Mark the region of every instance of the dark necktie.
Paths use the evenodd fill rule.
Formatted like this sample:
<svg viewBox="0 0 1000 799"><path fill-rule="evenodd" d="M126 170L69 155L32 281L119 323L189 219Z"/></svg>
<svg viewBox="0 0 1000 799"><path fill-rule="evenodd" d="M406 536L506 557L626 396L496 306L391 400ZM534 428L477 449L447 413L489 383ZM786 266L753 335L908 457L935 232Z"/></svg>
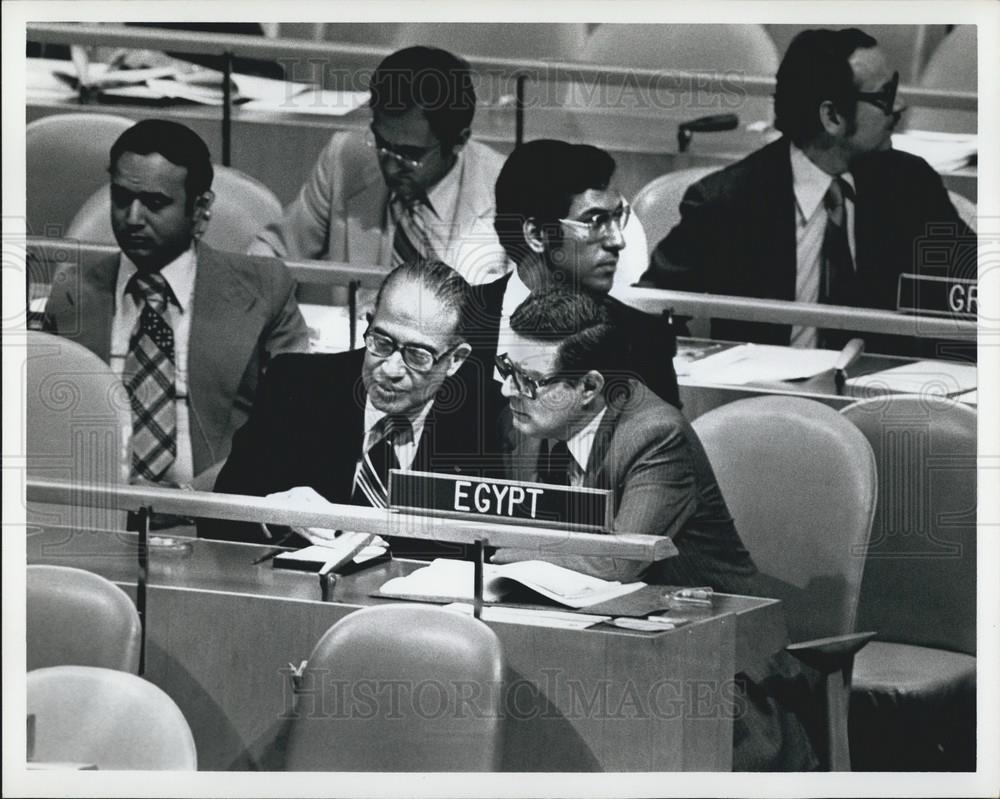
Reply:
<svg viewBox="0 0 1000 799"><path fill-rule="evenodd" d="M400 467L394 448L394 444L405 440L407 436L412 436L412 428L407 417L388 415L379 421L373 429L374 442L363 455L360 468L357 474L351 500L352 504L384 508L388 506L388 474L390 469Z"/></svg>
<svg viewBox="0 0 1000 799"><path fill-rule="evenodd" d="M854 294L855 270L848 239L847 218L845 198L853 201L854 195L852 188L844 179L837 177L832 180L823 200L827 215L827 222L824 234L821 252L822 257L819 298L820 302L831 304L850 305L854 304Z"/></svg>
<svg viewBox="0 0 1000 799"><path fill-rule="evenodd" d="M137 328L131 338L124 370L125 385L131 403L132 415L132 476L154 482L160 480L176 459L177 449L174 333L164 315L170 291L165 279L157 272L146 274L137 272L130 280L127 290L143 303Z"/></svg>
<svg viewBox="0 0 1000 799"><path fill-rule="evenodd" d="M436 260L438 256L430 242L424 216L433 212L429 208L418 203L407 205L398 197L390 200L390 211L395 227L393 238L393 249L392 266L396 267L402 263L421 259Z"/></svg>
<svg viewBox="0 0 1000 799"><path fill-rule="evenodd" d="M538 481L558 485L570 485L569 469L573 461L572 456L565 441L558 441L550 448L548 439L544 439L540 447L538 465Z"/></svg>

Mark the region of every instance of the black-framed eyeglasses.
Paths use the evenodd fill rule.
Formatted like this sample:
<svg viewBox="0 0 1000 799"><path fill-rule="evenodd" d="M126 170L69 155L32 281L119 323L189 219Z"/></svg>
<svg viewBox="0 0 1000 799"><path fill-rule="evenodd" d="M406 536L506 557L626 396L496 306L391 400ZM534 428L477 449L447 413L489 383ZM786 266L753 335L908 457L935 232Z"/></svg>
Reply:
<svg viewBox="0 0 1000 799"><path fill-rule="evenodd" d="M613 226L616 226L618 231L623 231L630 217L631 207L626 201L622 200L618 207L612 211L599 211L594 213L587 218L580 220L560 218L559 222L581 230L590 241L595 241L610 235L613 231Z"/></svg>
<svg viewBox="0 0 1000 799"><path fill-rule="evenodd" d="M565 375L560 373L538 378L530 377L521 369L512 362L507 353L495 355L495 365L500 376L505 380L509 377L515 389L522 395L534 400L538 398L538 390L542 387L568 379Z"/></svg>
<svg viewBox="0 0 1000 799"><path fill-rule="evenodd" d="M428 157L438 147L434 145L424 148L413 146L396 145L387 141L370 128L365 138L366 145L375 150L378 156L390 158L403 166L413 170L419 169Z"/></svg>
<svg viewBox="0 0 1000 799"><path fill-rule="evenodd" d="M899 81L899 74L897 70L883 88L876 92L855 92L855 96L858 100L870 103L880 109L884 114L889 115L895 113L895 107Z"/></svg>
<svg viewBox="0 0 1000 799"><path fill-rule="evenodd" d="M363 338L367 351L378 358L389 358L396 350L400 351L404 364L413 371L419 373L425 373L429 371L440 361L451 353L458 345L452 346L439 355L433 349L417 344L401 344L391 337L373 330L367 330Z"/></svg>

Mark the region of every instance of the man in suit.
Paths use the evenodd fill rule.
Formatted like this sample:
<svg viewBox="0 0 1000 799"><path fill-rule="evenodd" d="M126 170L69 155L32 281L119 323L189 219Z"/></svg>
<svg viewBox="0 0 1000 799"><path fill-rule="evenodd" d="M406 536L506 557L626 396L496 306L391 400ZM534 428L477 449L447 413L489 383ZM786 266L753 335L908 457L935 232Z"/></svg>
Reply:
<svg viewBox="0 0 1000 799"><path fill-rule="evenodd" d="M897 95L898 73L891 71L875 40L858 29L802 31L791 43L778 70L775 97L775 125L784 137L690 187L680 204L681 220L655 250L642 283L662 288L895 310L898 275L908 273L975 277L975 239L953 208L939 176L923 159L891 149L891 135L905 107ZM813 327L765 324L716 319L711 326L713 338L801 346L839 346L852 334L820 331ZM903 338L866 336L870 350L910 352L916 344ZM950 251L949 264L932 263L942 251Z"/></svg>
<svg viewBox="0 0 1000 799"><path fill-rule="evenodd" d="M376 69L370 83L372 119L368 132L339 132L333 135L305 185L279 221L267 227L252 244L249 252L293 259L318 259L392 267L411 258L439 259L452 266L472 284L494 280L507 270L505 255L493 232L493 187L504 159L495 151L469 139L477 100L467 62L439 48L409 47L387 57Z"/></svg>
<svg viewBox="0 0 1000 799"><path fill-rule="evenodd" d="M504 395L509 398L508 477L518 480L550 482L614 491L615 506L614 532L670 536L680 554L655 564L613 558L559 554L509 548L499 549L491 559L498 564L539 558L606 579L636 580L669 585L709 586L721 592L766 596L767 592L749 552L742 544L701 443L679 410L659 398L636 380L621 380L622 335L605 308L583 293L556 288L533 293L518 307L510 321L513 334L508 351L500 355ZM780 652L763 665L734 677L741 711L734 721L734 770L807 770L817 763L806 729L798 716L812 699L810 681L786 653Z"/></svg>
<svg viewBox="0 0 1000 799"><path fill-rule="evenodd" d="M341 504L386 505L386 474L390 468L478 474L498 460L496 403L479 394L471 396L452 379L471 351L460 328L469 285L454 270L438 261L408 261L390 272L380 288L371 322L364 336L365 349L329 355L292 355L276 359L262 384L249 422L237 433L229 459L219 475L215 491L263 496L293 490L305 503L318 498ZM259 525L206 524L201 533L213 537L258 542L267 540ZM462 554L463 547L402 539L393 542L393 554L422 555ZM295 528L297 543L328 541L333 532L315 528Z"/></svg>
<svg viewBox="0 0 1000 799"><path fill-rule="evenodd" d="M132 469L134 479L163 484L185 485L227 456L233 434L247 419L260 374L273 354L308 349L308 330L296 304L294 281L281 261L214 251L198 241L209 217L213 171L206 143L184 125L162 120L143 120L122 134L110 150L112 229L122 252L85 269L73 264L58 274L45 311L45 328L85 345L123 375L133 408Z"/></svg>
<svg viewBox="0 0 1000 799"><path fill-rule="evenodd" d="M602 303L625 334L627 368L667 402L679 407L678 385L672 359L676 351L676 341L670 319L646 314L610 296L626 239L624 231L630 219L630 208L614 184L615 161L607 152L589 145L575 145L556 140L535 140L518 147L507 160L497 181L495 229L516 270L492 283L473 287L470 303L469 335L473 348L473 360L486 375L493 372L493 357L510 336L509 320L515 308L532 292L551 286L562 286L594 296Z"/></svg>

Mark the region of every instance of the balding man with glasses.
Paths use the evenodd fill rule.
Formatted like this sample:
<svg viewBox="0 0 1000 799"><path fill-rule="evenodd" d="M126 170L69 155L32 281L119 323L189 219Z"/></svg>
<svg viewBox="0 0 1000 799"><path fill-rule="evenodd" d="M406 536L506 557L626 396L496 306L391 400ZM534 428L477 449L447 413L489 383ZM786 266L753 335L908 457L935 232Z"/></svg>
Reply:
<svg viewBox="0 0 1000 799"><path fill-rule="evenodd" d="M306 184L279 221L265 228L252 244L249 252L289 259L316 259L391 267L415 258L441 260L454 268L471 284L494 281L507 271L506 257L493 232L493 187L503 162L502 156L483 144L469 140L477 100L469 66L463 59L437 48L415 46L395 52L382 61L370 80L372 123L367 131L342 131L334 134L319 158Z"/></svg>
<svg viewBox="0 0 1000 799"><path fill-rule="evenodd" d="M672 361L677 345L670 319L643 313L610 296L626 245L626 232L631 216L629 205L614 183L615 160L605 151L593 146L541 139L520 145L508 158L496 183L496 216L493 226L516 270L492 283L472 287L469 306L468 339L473 349L470 366L478 368L486 380L494 371L494 357L511 337L510 318L515 308L533 292L556 285L597 298L625 334L627 362L622 365L663 399L679 408L678 384Z"/></svg>
<svg viewBox="0 0 1000 799"><path fill-rule="evenodd" d="M485 396L454 380L471 351L461 328L469 286L459 274L439 261L411 260L392 270L380 288L370 323L364 335L365 348L337 354L316 354L275 358L257 396L249 422L235 436L231 454L217 480L215 491L262 496L283 493L307 505L319 501L385 507L387 503L387 472L394 469L476 474L503 471L497 441L498 391ZM209 537L264 543L273 532L254 525L207 521L199 531ZM392 541L393 554L411 557L463 555L463 546L404 539ZM329 543L335 531L315 528L295 528L284 544Z"/></svg>

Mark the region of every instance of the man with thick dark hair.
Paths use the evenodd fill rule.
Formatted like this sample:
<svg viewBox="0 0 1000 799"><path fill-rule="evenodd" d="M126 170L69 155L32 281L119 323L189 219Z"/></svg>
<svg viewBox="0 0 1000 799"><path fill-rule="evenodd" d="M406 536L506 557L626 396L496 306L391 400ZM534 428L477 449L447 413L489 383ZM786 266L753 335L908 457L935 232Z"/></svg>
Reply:
<svg viewBox="0 0 1000 799"><path fill-rule="evenodd" d="M123 376L133 406L132 478L162 484L187 484L227 456L233 434L248 417L260 374L274 354L307 350L308 330L296 304L294 280L280 261L217 251L200 242L212 201L213 169L206 144L190 129L173 121L143 120L123 133L110 150L111 223L121 253L86 268L73 264L64 269L46 306L46 327L89 348Z"/></svg>
<svg viewBox="0 0 1000 799"><path fill-rule="evenodd" d="M939 175L921 158L891 149L891 136L905 107L897 95L898 73L891 70L874 38L855 28L840 30L805 30L791 42L777 73L774 123L783 138L690 186L681 203L681 221L656 248L643 282L656 287L752 297L889 309L896 309L898 278L901 272L976 277L958 273L975 263L975 238L953 208ZM801 326L775 325L716 319L712 325L713 338L805 346L839 346L854 334ZM865 335L870 350L899 352L918 351L912 340ZM952 251L948 265L926 263L921 253L946 250Z"/></svg>
<svg viewBox="0 0 1000 799"><path fill-rule="evenodd" d="M492 560L499 563L541 559L604 578L628 581L638 579L665 585L708 586L725 593L768 596L754 562L739 537L703 447L683 415L635 380L623 380L617 365L623 360L622 338L606 309L583 293L554 288L533 293L516 310L511 318L512 338L496 362L504 377L503 393L509 399L507 473L514 480L551 482L614 491L614 533L668 535L679 550L677 556L652 564L607 557L549 554L535 550L499 549ZM741 711L734 721L734 770L801 770L815 767L815 756L806 731L796 712L807 706L813 694L809 681L787 653L779 652L753 676L743 673L735 675Z"/></svg>
<svg viewBox="0 0 1000 799"><path fill-rule="evenodd" d="M292 491L301 502L318 496L333 503L385 506L388 468L480 474L498 461L497 408L453 380L471 350L461 334L469 285L449 266L437 261L409 261L390 272L380 288L363 349L334 354L293 355L275 360L262 384L249 422L236 435L231 454L216 482L216 492L263 495ZM205 522L200 528L202 535L261 543L266 540L259 525ZM414 540L393 541L394 555L462 555L464 547ZM314 528L296 528L295 543L324 543L335 532Z"/></svg>
<svg viewBox="0 0 1000 799"><path fill-rule="evenodd" d="M630 208L614 184L615 160L605 151L589 145L575 145L556 140L537 140L523 144L510 155L496 183L496 233L517 270L491 284L473 287L468 328L474 356L485 373L492 371L492 358L509 335L511 313L531 292L558 285L597 298L626 337L624 369L641 380L667 402L679 406L678 386L672 362L677 343L669 319L645 314L609 296L626 242L624 231L630 220Z"/></svg>
<svg viewBox="0 0 1000 799"><path fill-rule="evenodd" d="M493 208L492 189L503 160L494 150L470 140L476 100L470 68L464 60L438 48L415 46L390 54L378 67L370 80L372 122L367 133L344 131L334 134L296 200L286 210L282 219L264 230L252 244L249 252L296 259L315 259L381 265L387 270L407 259L439 259L450 265L472 284L492 281L507 271L506 258L492 230Z"/></svg>

